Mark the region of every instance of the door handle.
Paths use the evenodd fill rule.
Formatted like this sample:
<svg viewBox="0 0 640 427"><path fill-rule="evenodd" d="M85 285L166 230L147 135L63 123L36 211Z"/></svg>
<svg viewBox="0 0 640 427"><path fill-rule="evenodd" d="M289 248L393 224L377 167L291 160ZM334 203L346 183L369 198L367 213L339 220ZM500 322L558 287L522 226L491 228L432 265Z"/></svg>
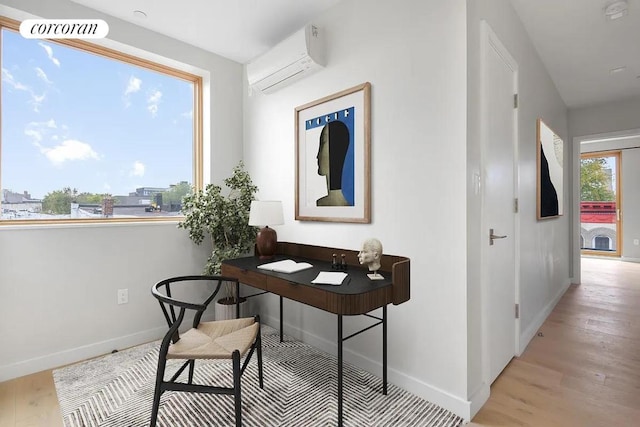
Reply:
<svg viewBox="0 0 640 427"><path fill-rule="evenodd" d="M507 238L507 235L495 235L494 233L494 229L490 229L490 234L489 238L490 240L490 245L494 245L494 239L502 239Z"/></svg>

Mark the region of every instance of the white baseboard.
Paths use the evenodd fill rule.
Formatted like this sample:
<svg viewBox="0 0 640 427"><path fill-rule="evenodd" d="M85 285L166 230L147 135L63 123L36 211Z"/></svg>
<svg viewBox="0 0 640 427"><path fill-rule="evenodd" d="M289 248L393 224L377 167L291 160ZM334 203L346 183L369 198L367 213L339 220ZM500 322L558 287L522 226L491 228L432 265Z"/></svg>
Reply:
<svg viewBox="0 0 640 427"><path fill-rule="evenodd" d="M528 345L542 325L571 284L571 280L567 279L556 295L537 315L526 330L521 333L519 345L519 354L523 353Z"/></svg>
<svg viewBox="0 0 640 427"><path fill-rule="evenodd" d="M130 347L158 339L167 331L167 327L161 327L103 341L68 349L61 351L32 358L7 365L0 366L0 382L42 371L55 368L109 353L116 349L121 349Z"/></svg>
<svg viewBox="0 0 640 427"><path fill-rule="evenodd" d="M9 380L38 372L56 368L107 354L115 350L120 350L160 339L167 333L167 325L102 341L91 343L49 354L24 360L18 362L0 366L0 382ZM182 323L185 329L189 328L193 322L193 316L185 317ZM206 311L202 317L203 321L214 320L214 313Z"/></svg>
<svg viewBox="0 0 640 427"><path fill-rule="evenodd" d="M487 401L490 396L490 385L484 382L471 394L470 404L471 402L470 414L469 418L464 419L469 420L473 418Z"/></svg>
<svg viewBox="0 0 640 427"><path fill-rule="evenodd" d="M138 332L128 335L88 344L69 349L24 360L6 365L0 366L0 382L46 370L55 368L110 353L115 349L123 349L162 338L167 331L167 326L162 326L156 328ZM205 312L202 319L204 321L214 320L214 313ZM193 316L184 319L183 324L188 327L192 324Z"/></svg>
<svg viewBox="0 0 640 427"><path fill-rule="evenodd" d="M424 399L452 412L466 420L470 420L472 416L472 408L476 406L473 402L463 399L408 375L398 370L388 366L387 369L388 381ZM285 323L286 334L332 355L337 355L337 343L303 330L294 325ZM344 348L343 351L344 361L358 367L379 377L382 377L382 363L371 359L357 352ZM268 316L261 318L262 322L278 330L279 326L279 318ZM483 406L484 401L478 404ZM487 387L487 399L489 391Z"/></svg>
<svg viewBox="0 0 640 427"><path fill-rule="evenodd" d="M621 257L621 261L629 262L633 262L640 263L640 258L627 257L623 256Z"/></svg>

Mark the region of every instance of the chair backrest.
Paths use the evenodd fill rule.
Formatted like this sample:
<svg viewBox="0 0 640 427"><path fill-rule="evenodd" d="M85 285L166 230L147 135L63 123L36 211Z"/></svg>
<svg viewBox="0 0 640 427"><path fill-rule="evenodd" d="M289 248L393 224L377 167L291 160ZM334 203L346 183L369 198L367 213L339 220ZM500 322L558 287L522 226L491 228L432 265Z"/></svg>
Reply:
<svg viewBox="0 0 640 427"><path fill-rule="evenodd" d="M193 320L193 328L197 327L200 322L202 315L207 307L219 292L223 281L237 283L238 279L221 276L195 275L174 277L163 280L153 285L151 289L152 295L158 300L169 328L168 334L174 343L180 340L178 330L184 318L186 310L193 310L196 312ZM195 281L201 281L215 284L215 288L203 303L197 303L179 300L172 295L172 286Z"/></svg>

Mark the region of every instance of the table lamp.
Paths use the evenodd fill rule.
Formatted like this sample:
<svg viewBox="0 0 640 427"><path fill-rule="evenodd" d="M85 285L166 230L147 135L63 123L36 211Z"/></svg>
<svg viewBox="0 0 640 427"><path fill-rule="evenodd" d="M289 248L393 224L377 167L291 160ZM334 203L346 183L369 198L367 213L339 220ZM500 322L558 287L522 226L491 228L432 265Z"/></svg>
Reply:
<svg viewBox="0 0 640 427"><path fill-rule="evenodd" d="M254 226L263 226L258 233L256 241L257 249L261 259L267 259L272 258L276 251L277 243L277 234L275 230L269 227L269 225L280 225L284 223L282 205L281 201L259 201L255 200L251 202L249 218L249 225Z"/></svg>

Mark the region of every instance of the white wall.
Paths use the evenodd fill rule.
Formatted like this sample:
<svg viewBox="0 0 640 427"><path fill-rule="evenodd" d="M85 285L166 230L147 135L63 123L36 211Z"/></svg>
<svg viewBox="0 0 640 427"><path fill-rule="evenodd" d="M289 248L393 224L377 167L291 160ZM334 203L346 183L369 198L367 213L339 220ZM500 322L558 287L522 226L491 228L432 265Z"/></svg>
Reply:
<svg viewBox="0 0 640 427"><path fill-rule="evenodd" d="M4 227L0 230L0 267L3 275L0 289L2 305L0 327L6 344L0 348L0 381L79 360L159 338L166 329L159 306L150 293L151 285L161 279L175 275L199 272L206 258L202 250L191 243L184 230L178 230L174 224L133 225L129 224L112 226ZM116 289L129 289L129 304L116 305Z"/></svg>
<svg viewBox="0 0 640 427"><path fill-rule="evenodd" d="M374 2L363 0L347 0L314 21L326 34L328 64L324 70L270 95L256 94L245 99L245 159L255 181L260 188L259 198L283 200L286 224L276 227L279 240L355 249L368 237L377 237L383 242L385 253L407 256L411 259L411 299L407 303L389 308L389 380L462 415L470 415L466 392L466 213L466 31L465 4L463 0L445 1L401 0L393 2ZM294 221L294 107L367 81L372 83L372 223L365 225ZM285 305L286 331L335 353L336 316L288 301ZM380 330L373 330L346 343L347 359L380 375ZM262 315L275 326L277 319L277 298L262 297L266 303ZM344 320L346 329L370 322L357 317Z"/></svg>
<svg viewBox="0 0 640 427"><path fill-rule="evenodd" d="M481 315L480 280L482 267L479 262L481 245L485 244L486 231L480 230L481 197L475 194L472 177L481 172L480 155L480 21L485 20L518 64L519 92L518 126L519 208L520 269L519 290L521 320L519 329L520 351L524 349L569 284L570 246L570 191L565 191L564 197L565 215L559 218L542 221L536 220L536 120L541 117L565 142L565 188L569 189L571 148L567 127L567 113L566 108L517 15L508 0L468 0L467 4L468 14L468 95L467 196L467 224L469 239L467 258L469 263L467 275L468 285L468 355L469 359L468 386L469 400L475 400L477 396L488 396L488 384L484 383L486 375L482 369Z"/></svg>
<svg viewBox="0 0 640 427"><path fill-rule="evenodd" d="M622 253L621 255L623 260L627 260L640 262L640 246L636 242L640 242L640 166L640 148L623 150L622 155L622 186L621 190L623 198L622 208L623 228Z"/></svg>
<svg viewBox="0 0 640 427"><path fill-rule="evenodd" d="M640 96L619 101L598 105L571 109L569 112L569 131L572 137L579 137L583 136L608 133L640 128Z"/></svg>
<svg viewBox="0 0 640 427"><path fill-rule="evenodd" d="M0 333L6 345L0 346L0 381L60 365L159 337L165 329L161 311L149 291L152 284L160 279L173 275L200 272L206 257L206 247L197 247L188 240L186 231L177 229L175 223L121 225L0 227ZM124 44L148 51L151 60L162 56L201 70L208 76L205 83L205 95L208 100L204 116L207 123L205 142L212 161L205 179L217 181L228 175L242 155L242 65L64 0L3 0L0 13L13 19L24 18L29 14L47 18L99 18L109 22L110 47ZM116 290L120 288L129 288L129 304L117 306Z"/></svg>

